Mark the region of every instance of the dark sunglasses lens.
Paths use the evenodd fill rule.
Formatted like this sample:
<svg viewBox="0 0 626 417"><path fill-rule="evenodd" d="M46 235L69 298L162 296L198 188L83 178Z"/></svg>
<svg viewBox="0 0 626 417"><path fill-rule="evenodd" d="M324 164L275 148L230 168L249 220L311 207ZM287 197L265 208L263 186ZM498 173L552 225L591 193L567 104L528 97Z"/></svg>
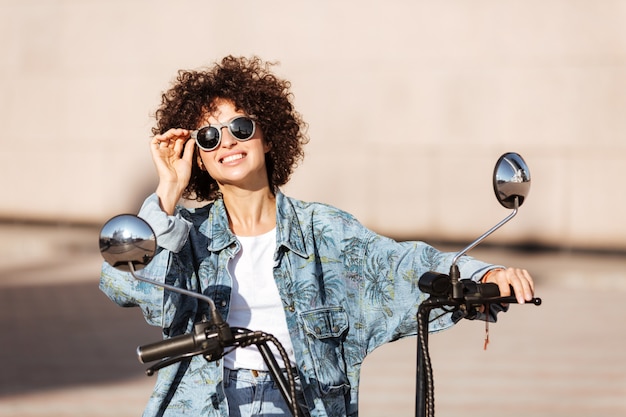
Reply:
<svg viewBox="0 0 626 417"><path fill-rule="evenodd" d="M205 127L201 129L197 132L197 142L199 146L205 149L210 150L214 149L219 143L219 130L213 127L209 126L210 127Z"/></svg>
<svg viewBox="0 0 626 417"><path fill-rule="evenodd" d="M250 118L244 117L239 117L232 121L229 126L229 130L234 137L240 140L247 140L251 138L254 133L254 122Z"/></svg>

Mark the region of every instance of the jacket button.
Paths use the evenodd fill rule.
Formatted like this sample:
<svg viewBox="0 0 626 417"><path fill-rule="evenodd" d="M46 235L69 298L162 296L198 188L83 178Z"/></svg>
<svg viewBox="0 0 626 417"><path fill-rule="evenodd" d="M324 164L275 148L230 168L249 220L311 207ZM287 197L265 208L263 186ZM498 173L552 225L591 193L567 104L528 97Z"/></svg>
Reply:
<svg viewBox="0 0 626 417"><path fill-rule="evenodd" d="M336 325L332 327L332 331L335 333L337 333L339 331L339 327Z"/></svg>
<svg viewBox="0 0 626 417"><path fill-rule="evenodd" d="M321 335L321 328L319 327L315 327L314 329L315 333L319 335L320 333Z"/></svg>
<svg viewBox="0 0 626 417"><path fill-rule="evenodd" d="M289 306L288 309L291 312L295 312L295 307L293 304Z"/></svg>

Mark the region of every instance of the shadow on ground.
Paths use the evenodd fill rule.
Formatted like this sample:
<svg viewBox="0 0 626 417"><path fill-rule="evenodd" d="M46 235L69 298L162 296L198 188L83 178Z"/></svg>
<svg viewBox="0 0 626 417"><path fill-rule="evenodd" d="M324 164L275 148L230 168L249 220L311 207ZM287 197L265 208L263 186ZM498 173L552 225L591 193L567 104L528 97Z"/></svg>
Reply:
<svg viewBox="0 0 626 417"><path fill-rule="evenodd" d="M0 326L3 335L0 350L4 362L0 374L0 396L31 393L35 391L62 388L79 385L112 382L142 375L145 365L138 362L135 352L136 346L161 339L159 330L146 324L139 309L120 308L109 300L98 288L97 279L91 282L46 285L6 287L0 289Z"/></svg>

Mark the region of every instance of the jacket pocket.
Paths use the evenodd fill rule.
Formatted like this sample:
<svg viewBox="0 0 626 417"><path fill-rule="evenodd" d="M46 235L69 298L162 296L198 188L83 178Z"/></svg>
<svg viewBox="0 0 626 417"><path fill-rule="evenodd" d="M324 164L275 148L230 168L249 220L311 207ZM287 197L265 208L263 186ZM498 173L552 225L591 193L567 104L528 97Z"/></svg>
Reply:
<svg viewBox="0 0 626 417"><path fill-rule="evenodd" d="M331 394L334 390L336 394L348 392L350 386L346 373L346 367L343 342L349 327L348 316L342 306L333 306L308 311L300 314L307 337L307 342L314 366L320 390L323 395Z"/></svg>

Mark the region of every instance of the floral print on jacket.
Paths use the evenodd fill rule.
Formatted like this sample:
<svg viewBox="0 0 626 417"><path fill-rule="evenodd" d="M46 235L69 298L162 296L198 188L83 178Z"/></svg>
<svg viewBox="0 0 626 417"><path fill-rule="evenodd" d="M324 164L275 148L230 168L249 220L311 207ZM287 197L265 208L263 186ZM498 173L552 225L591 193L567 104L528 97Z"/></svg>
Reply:
<svg viewBox="0 0 626 417"><path fill-rule="evenodd" d="M454 254L441 252L422 242L397 242L370 231L348 213L324 204L305 202L290 198L278 191L276 196L277 212L277 245L275 253L274 276L282 301L304 394L312 417L357 416L360 369L366 355L382 344L415 334L417 330L416 315L418 305L429 296L418 289L418 278L427 271L448 272ZM227 320L232 284L227 265L241 247L230 229L223 200L219 199L202 208L190 209L179 207L175 216L169 216L160 209L157 195L153 194L146 200L139 214L154 228L159 247L156 258L139 274L165 283L205 294L213 299L221 315ZM145 410L144 416L228 416L228 410L222 384L223 368L222 360L209 362L199 355L159 370L153 393ZM196 299L135 280L127 273L115 269L104 263L99 287L118 305L140 307L147 322L162 328L164 338L189 333L206 310L204 304ZM458 261L462 277L477 280L495 266L464 256ZM434 311L429 331L443 330L453 324L449 314Z"/></svg>

